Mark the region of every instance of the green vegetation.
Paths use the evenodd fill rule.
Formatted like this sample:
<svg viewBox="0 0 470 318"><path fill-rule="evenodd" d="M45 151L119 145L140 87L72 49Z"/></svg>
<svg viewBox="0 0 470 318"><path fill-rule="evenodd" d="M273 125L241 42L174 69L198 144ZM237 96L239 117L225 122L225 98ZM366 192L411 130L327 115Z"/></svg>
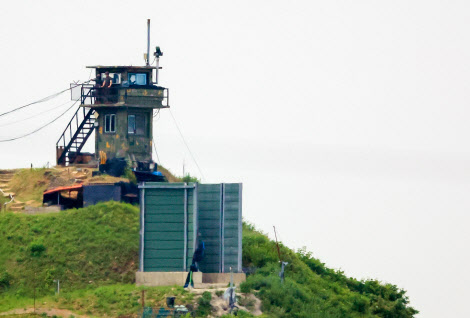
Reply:
<svg viewBox="0 0 470 318"><path fill-rule="evenodd" d="M255 291L257 296L262 300L264 312L273 317L372 317L401 318L412 317L419 312L408 305L409 301L404 291L391 284L382 284L375 280L359 281L353 278L348 278L341 271L337 271L327 268L304 249L297 252L297 253L281 245L281 253L283 260L289 263L286 268L284 284L281 284L279 276L280 266L276 249L275 243L249 225L245 225L243 231L243 258L244 266L256 268L255 273L247 277L247 281L241 285L242 292L248 292Z"/></svg>
<svg viewBox="0 0 470 318"><path fill-rule="evenodd" d="M212 299L212 295L211 293L206 291L201 295L203 296L198 299L198 307L196 311L196 315L199 317L204 317L208 316L211 312L212 311L212 307L210 303Z"/></svg>
<svg viewBox="0 0 470 318"><path fill-rule="evenodd" d="M211 312L211 293L204 293L202 297L194 299L194 295L185 291L180 287L143 288L133 285L137 268L139 239L139 212L137 207L123 203L109 202L81 209L64 211L53 214L31 215L4 213L0 214L0 312L18 308L32 307L34 290L36 288L37 305L67 309L80 314L101 317L105 316L134 315L141 310L140 300L142 288L146 290L146 304L157 307L164 306L166 296L176 296L176 304L196 304L198 316L204 316ZM266 317L412 317L418 312L409 306L405 291L390 284L383 284L375 280L360 281L346 276L341 272L330 269L305 250L294 252L281 244L282 257L290 264L286 267L285 283L281 284L278 274L280 269L275 243L249 225L245 225L243 231L243 266L251 268L253 273L241 287L243 292L254 292L262 301L262 309ZM246 297L240 297L240 304L249 309L255 304ZM55 296L55 279L60 279L61 291L60 296ZM249 313L240 311L238 317L253 317Z"/></svg>
<svg viewBox="0 0 470 318"><path fill-rule="evenodd" d="M193 176L192 176L188 173L183 177L180 179L184 182L190 183L188 182L200 182L200 181L197 177Z"/></svg>
<svg viewBox="0 0 470 318"><path fill-rule="evenodd" d="M65 292L61 292L59 296L43 296L36 300L36 307L41 308L54 307L63 309L67 309L78 314L91 315L100 317L107 316L115 317L121 315L138 314L142 309L141 304L142 290L145 290L145 305L157 308L166 306L166 297L171 296L176 296L176 305L187 305L193 303L193 294L185 290L181 287L136 287L135 285L123 284L116 284L94 288L96 289L82 289L74 291ZM3 296L0 300L10 304L5 307L0 305L0 311L4 311L13 308L21 308L33 304L33 299L29 298L19 298L11 296Z"/></svg>
<svg viewBox="0 0 470 318"><path fill-rule="evenodd" d="M125 169L124 172L123 177L129 180L130 183L137 184L137 179L131 168L129 168L129 164Z"/></svg>
<svg viewBox="0 0 470 318"><path fill-rule="evenodd" d="M186 174L182 177L175 176L171 171L160 165L158 165L157 170L159 171L167 178L168 182L172 183L177 182L200 182L200 181L197 177L193 176L188 173Z"/></svg>
<svg viewBox="0 0 470 318"><path fill-rule="evenodd" d="M7 274L9 283L8 294L19 296L31 297L33 293L33 286L37 286L37 295L48 295L54 292L53 280L58 279L62 282L61 286L64 292L118 283L132 283L135 275L139 240L139 208L126 204L110 202L78 210L69 210L56 214L30 215L6 213L0 217L0 278Z"/></svg>

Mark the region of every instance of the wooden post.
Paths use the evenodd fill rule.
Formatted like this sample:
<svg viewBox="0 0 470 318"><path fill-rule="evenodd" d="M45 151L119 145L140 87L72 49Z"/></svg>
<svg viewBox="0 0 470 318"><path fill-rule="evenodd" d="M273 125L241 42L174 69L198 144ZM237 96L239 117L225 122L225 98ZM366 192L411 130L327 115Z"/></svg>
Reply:
<svg viewBox="0 0 470 318"><path fill-rule="evenodd" d="M33 296L34 298L33 309L34 307L33 311L34 309L33 313L36 313L36 308L35 304L36 296L36 270L34 273L34 285Z"/></svg>
<svg viewBox="0 0 470 318"><path fill-rule="evenodd" d="M274 231L276 242L277 249L278 253L279 261L282 263L280 250L279 245L277 238L277 234L276 231L275 226L273 226L274 230Z"/></svg>

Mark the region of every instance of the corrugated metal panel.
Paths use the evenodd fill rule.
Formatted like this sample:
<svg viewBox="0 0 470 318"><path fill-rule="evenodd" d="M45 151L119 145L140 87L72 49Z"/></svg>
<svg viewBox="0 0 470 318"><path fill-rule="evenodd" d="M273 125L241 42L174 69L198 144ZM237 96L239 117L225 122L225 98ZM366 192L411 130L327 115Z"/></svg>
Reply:
<svg viewBox="0 0 470 318"><path fill-rule="evenodd" d="M241 203L242 184L191 184L187 185L171 183L145 183L141 188L141 220L144 230L141 234L141 271L183 271L190 266L197 239L205 242L205 257L200 264L200 271L208 273L229 272L231 266L234 272L241 272L241 226L242 222ZM197 232L201 233L198 239Z"/></svg>
<svg viewBox="0 0 470 318"><path fill-rule="evenodd" d="M143 265L142 271L185 271L188 265L188 253L192 256L194 231L193 217L194 211L194 185L188 187L182 184L144 183L141 187L143 199L143 238L141 244L143 243L141 261Z"/></svg>
<svg viewBox="0 0 470 318"><path fill-rule="evenodd" d="M201 238L206 244L205 258L200 265L201 272L229 272L231 267L234 272L241 272L241 188L242 184L199 184L197 193L198 197L198 210L199 230L201 233Z"/></svg>
<svg viewBox="0 0 470 318"><path fill-rule="evenodd" d="M221 202L222 188L220 184L199 184L197 193L198 199L198 220L200 236L200 239L205 242L205 255L203 261L199 264L201 272L212 273L220 272L221 268Z"/></svg>
<svg viewBox="0 0 470 318"><path fill-rule="evenodd" d="M223 243L224 247L223 260L223 272L229 272L231 267L234 272L241 272L241 261L239 264L239 253L241 254L240 230L241 228L241 184L224 184L224 195L223 197L224 201L223 205L224 205L223 213L224 219Z"/></svg>

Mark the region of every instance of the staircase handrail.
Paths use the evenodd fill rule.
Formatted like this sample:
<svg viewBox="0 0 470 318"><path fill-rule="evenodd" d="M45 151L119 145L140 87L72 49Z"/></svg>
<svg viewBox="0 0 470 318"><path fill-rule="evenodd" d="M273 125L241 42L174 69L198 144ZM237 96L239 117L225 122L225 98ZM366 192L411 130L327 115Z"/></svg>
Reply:
<svg viewBox="0 0 470 318"><path fill-rule="evenodd" d="M81 123L79 125L78 122L78 113L80 110L80 108L77 110L72 118L61 136L56 144L56 148L59 148L59 143L63 138L64 142L64 146L63 151L58 159L58 163L59 162L64 158L71 147L73 142L78 136L83 127L86 123L88 118L94 113L94 109L90 109L86 112L84 107L83 106L84 117ZM77 124L77 128L75 131L73 135L72 136L72 131L71 124L73 121L75 117L76 119ZM71 134L69 142L66 145L66 140L65 135L67 131L67 129L69 129ZM91 126L91 130L95 129Z"/></svg>

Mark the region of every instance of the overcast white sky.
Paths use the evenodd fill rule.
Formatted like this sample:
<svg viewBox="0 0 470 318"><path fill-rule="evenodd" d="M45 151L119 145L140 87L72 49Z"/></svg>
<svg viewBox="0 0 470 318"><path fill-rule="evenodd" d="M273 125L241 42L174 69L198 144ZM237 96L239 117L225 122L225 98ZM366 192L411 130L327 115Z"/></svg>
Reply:
<svg viewBox="0 0 470 318"><path fill-rule="evenodd" d="M467 305L470 261L469 249L470 167L469 118L470 82L470 4L466 1L372 1L365 1L136 1L9 1L0 12L1 113L64 89L74 80L87 80L91 74L84 66L100 64L142 65L146 44L146 18L152 19L152 47L159 44L164 52L160 84L170 88L172 110L205 176L205 182L244 182L244 217L272 236L272 224L276 226L284 243L293 248L305 246L330 267L343 269L346 274L359 278L375 278L407 289L412 305L422 312L418 317L469 317L470 309ZM0 143L0 168L39 166L55 162L55 144L72 114L70 110L64 117L33 136L10 143ZM162 110L154 132L161 163L177 174L182 174L183 161L191 174L200 174L180 138L167 110ZM68 104L32 119L13 123L67 102L68 95L0 119L0 139L17 136L35 129L63 112Z"/></svg>

